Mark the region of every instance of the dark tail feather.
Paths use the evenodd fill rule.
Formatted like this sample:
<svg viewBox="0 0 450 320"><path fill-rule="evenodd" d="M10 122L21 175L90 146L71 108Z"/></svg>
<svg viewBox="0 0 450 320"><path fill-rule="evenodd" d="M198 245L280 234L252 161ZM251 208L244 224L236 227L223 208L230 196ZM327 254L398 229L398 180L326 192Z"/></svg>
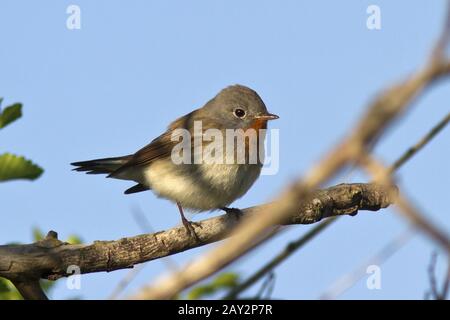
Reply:
<svg viewBox="0 0 450 320"><path fill-rule="evenodd" d="M150 190L149 188L141 184L138 184L128 189L123 193L127 194L137 193L140 192Z"/></svg>
<svg viewBox="0 0 450 320"><path fill-rule="evenodd" d="M110 174L116 170L128 161L132 157L128 155L128 156L108 158L98 159L86 161L82 161L72 163L70 164L77 167L72 170L76 171L85 172L88 174Z"/></svg>

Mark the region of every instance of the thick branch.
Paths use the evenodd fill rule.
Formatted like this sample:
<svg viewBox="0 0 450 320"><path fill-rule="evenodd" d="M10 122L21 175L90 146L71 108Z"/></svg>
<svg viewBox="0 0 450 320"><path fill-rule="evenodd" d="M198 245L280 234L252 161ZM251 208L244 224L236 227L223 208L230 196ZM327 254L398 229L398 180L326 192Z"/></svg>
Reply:
<svg viewBox="0 0 450 320"><path fill-rule="evenodd" d="M0 246L0 276L10 279L15 283L34 283L41 278L54 280L64 276L68 276L67 270L69 266L76 266L80 268L81 273L87 273L117 270L132 267L136 264L160 258L224 239L241 220L255 219L262 206L242 210L244 214L242 218L237 215L227 214L204 220L193 225L199 239L188 236L183 226L155 233L120 239L116 241L97 241L89 245L72 245L58 241L56 233L50 232L44 240L32 244L22 245L8 245ZM298 210L283 224L308 224L316 222L328 217L344 215L354 215L360 210L376 211L391 204L397 190L386 190L375 184L341 184L330 188L316 191L307 201L298 203ZM35 294L29 298L40 296ZM30 291L36 293L35 289Z"/></svg>

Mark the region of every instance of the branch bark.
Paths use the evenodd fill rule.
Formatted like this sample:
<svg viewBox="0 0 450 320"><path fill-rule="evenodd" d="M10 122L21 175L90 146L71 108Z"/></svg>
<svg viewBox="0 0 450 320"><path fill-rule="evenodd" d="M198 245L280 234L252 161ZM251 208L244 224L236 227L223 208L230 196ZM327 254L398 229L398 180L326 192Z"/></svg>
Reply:
<svg viewBox="0 0 450 320"><path fill-rule="evenodd" d="M81 273L108 272L119 269L130 268L137 264L167 256L221 240L229 236L234 227L242 221L249 219L257 219L257 215L267 204L242 210L243 216L232 214L226 214L204 220L194 224L198 239L189 236L182 226L159 232L120 239L115 241L97 241L88 245L71 245L58 240L56 232L51 231L45 239L32 244L20 245L6 245L0 246L0 276L10 280L24 288L21 292L25 298L38 299L44 299L45 295L30 284L34 284L41 278L53 280L70 275L66 272L71 265L79 267ZM344 215L354 215L360 210L376 211L391 205L397 192L396 188L388 189L376 184L341 184L329 188L315 191L307 200L298 202L296 211L284 223L285 225L296 224L311 224L325 218Z"/></svg>

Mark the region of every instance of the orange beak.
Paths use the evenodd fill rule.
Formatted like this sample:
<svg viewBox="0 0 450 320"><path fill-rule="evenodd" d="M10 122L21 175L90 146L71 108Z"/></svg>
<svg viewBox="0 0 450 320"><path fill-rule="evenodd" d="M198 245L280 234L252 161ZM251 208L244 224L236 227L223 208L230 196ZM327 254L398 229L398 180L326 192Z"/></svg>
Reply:
<svg viewBox="0 0 450 320"><path fill-rule="evenodd" d="M268 121L271 120L275 120L279 118L279 116L274 114L268 113L267 114L263 114L261 115L255 116L255 119L260 120L264 120Z"/></svg>

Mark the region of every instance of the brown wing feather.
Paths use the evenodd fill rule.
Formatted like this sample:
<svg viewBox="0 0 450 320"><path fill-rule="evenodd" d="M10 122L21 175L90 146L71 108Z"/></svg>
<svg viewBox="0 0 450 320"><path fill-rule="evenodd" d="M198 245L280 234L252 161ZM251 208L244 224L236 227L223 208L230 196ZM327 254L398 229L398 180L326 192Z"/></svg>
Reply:
<svg viewBox="0 0 450 320"><path fill-rule="evenodd" d="M173 148L179 141L172 141L171 137L174 130L178 128L189 128L189 123L192 122L192 116L197 111L194 111L178 119L171 123L167 131L153 140L147 145L133 154L129 160L124 164L112 173L110 175L111 178L132 167L149 165L152 161L163 158L170 157Z"/></svg>

